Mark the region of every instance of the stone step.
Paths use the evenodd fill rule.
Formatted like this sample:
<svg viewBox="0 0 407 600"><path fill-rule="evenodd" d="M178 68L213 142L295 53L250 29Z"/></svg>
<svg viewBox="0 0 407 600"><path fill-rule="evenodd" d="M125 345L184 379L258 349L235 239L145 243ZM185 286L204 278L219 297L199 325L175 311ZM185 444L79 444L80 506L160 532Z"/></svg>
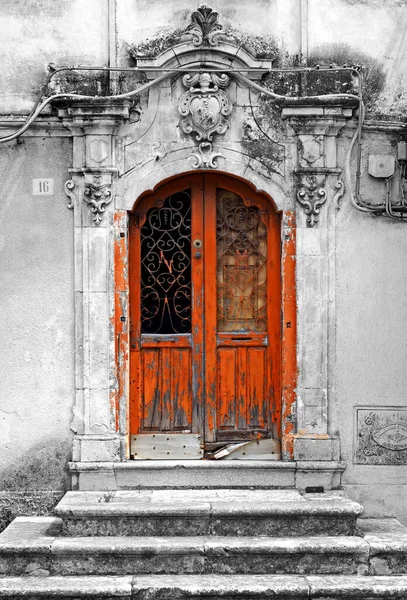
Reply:
<svg viewBox="0 0 407 600"><path fill-rule="evenodd" d="M356 521L363 511L361 505L351 501L339 491L322 494L301 494L296 490L215 490L171 490L153 490L102 492L68 492L56 507L55 514L63 519L63 534L71 536L182 536L204 535L227 536L257 536L352 535L356 529Z"/></svg>
<svg viewBox="0 0 407 600"><path fill-rule="evenodd" d="M369 570L370 574L376 575L407 574L407 528L394 518L376 519L366 519L364 518L359 520L358 524L361 532L370 549Z"/></svg>
<svg viewBox="0 0 407 600"><path fill-rule="evenodd" d="M320 573L363 574L368 573L369 546L362 538L349 536L327 537L321 536L278 538L245 536L241 537L202 536L196 537L91 537L68 538L60 537L61 523L60 519L47 517L27 518L22 517L15 520L0 537L0 574L4 576L13 575L113 575L166 573L170 574L219 573L277 574L281 573L316 574Z"/></svg>
<svg viewBox="0 0 407 600"><path fill-rule="evenodd" d="M269 598L284 600L300 599L315 600L332 599L373 600L407 599L407 576L357 576L339 575L333 576L263 575L145 575L116 577L112 576L60 577L10 577L0 578L0 597L9 600L34 600L62 598L83 599L93 598L133 600L180 600L186 598L197 600L262 600Z"/></svg>
<svg viewBox="0 0 407 600"><path fill-rule="evenodd" d="M133 460L122 462L73 462L69 463L74 489L85 491L132 489L161 489L176 488L181 489L262 488L294 488L303 489L307 486L323 486L327 489L338 487L340 476L346 465L339 461L310 461L212 460Z"/></svg>

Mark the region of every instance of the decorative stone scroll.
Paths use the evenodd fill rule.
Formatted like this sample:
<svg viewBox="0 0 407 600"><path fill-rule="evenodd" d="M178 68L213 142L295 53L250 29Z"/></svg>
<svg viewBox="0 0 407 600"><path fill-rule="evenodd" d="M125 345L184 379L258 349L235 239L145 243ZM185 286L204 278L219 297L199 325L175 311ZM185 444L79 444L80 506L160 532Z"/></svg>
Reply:
<svg viewBox="0 0 407 600"><path fill-rule="evenodd" d="M299 180L297 186L296 199L303 208L305 213L307 216L307 226L312 227L318 223L320 210L327 199L325 188L325 175L317 175L313 174L303 175L299 175Z"/></svg>
<svg viewBox="0 0 407 600"><path fill-rule="evenodd" d="M208 6L203 5L191 14L191 23L185 32L191 33L193 37L193 44L196 46L206 45L213 46L218 45L220 33L223 28L223 26L218 23L218 13Z"/></svg>
<svg viewBox="0 0 407 600"><path fill-rule="evenodd" d="M85 203L89 205L92 216L92 221L99 226L103 219L106 207L112 200L111 183L105 181L102 174L91 174L91 181L85 180L85 184L83 196ZM77 190L78 192L78 184L72 179L65 182L65 193L70 200L67 206L70 209L74 209L78 204L79 200Z"/></svg>
<svg viewBox="0 0 407 600"><path fill-rule="evenodd" d="M200 168L205 167L214 168L218 166L217 158L223 156L221 153L214 153L212 143L214 133L223 135L228 127L227 117L231 114L233 106L228 97L223 90L229 84L230 78L225 74L218 75L214 73L204 72L196 74L188 74L183 76L182 81L184 86L190 89L183 94L179 102L178 111L182 118L180 124L184 133L194 135L199 144L196 152L192 153L193 163L193 168Z"/></svg>
<svg viewBox="0 0 407 600"><path fill-rule="evenodd" d="M380 408L373 407L369 408L357 408L357 430L355 454L355 462L359 464L390 465L405 465L407 461L407 409L403 407L387 408Z"/></svg>
<svg viewBox="0 0 407 600"><path fill-rule="evenodd" d="M339 178L338 178L334 185L336 192L333 199L333 204L338 211L341 208L340 201L343 196L344 196L345 190L345 186L343 181Z"/></svg>
<svg viewBox="0 0 407 600"><path fill-rule="evenodd" d="M72 209L74 209L77 204L78 200L78 197L75 191L76 186L75 182L71 179L66 181L64 185L65 193L69 199L69 203L67 204L67 208Z"/></svg>

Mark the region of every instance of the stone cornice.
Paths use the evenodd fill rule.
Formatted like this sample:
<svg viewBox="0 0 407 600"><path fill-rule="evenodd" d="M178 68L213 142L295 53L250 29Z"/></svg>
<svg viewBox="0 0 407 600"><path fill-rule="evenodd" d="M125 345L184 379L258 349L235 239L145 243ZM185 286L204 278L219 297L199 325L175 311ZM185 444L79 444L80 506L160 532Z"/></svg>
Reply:
<svg viewBox="0 0 407 600"><path fill-rule="evenodd" d="M22 134L21 138L34 137L70 137L69 133L63 125L61 121L58 117L50 116L45 116L36 119L27 131ZM4 118L0 120L0 137L13 134L25 124L28 115L20 115L16 116L10 115L10 118Z"/></svg>
<svg viewBox="0 0 407 600"><path fill-rule="evenodd" d="M110 135L114 133L116 128L129 119L132 100L126 99L97 98L89 100L57 100L52 103L58 113L58 117L62 120L65 127L71 131L72 135L78 136L91 133L104 134Z"/></svg>

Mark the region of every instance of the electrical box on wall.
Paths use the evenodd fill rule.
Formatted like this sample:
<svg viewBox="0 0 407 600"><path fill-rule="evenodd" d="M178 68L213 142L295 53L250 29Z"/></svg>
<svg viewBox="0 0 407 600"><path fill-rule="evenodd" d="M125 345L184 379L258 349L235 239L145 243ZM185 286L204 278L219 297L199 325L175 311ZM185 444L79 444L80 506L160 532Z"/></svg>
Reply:
<svg viewBox="0 0 407 600"><path fill-rule="evenodd" d="M368 171L371 176L378 178L386 178L390 177L394 174L395 170L395 160L394 156L390 155L369 155Z"/></svg>

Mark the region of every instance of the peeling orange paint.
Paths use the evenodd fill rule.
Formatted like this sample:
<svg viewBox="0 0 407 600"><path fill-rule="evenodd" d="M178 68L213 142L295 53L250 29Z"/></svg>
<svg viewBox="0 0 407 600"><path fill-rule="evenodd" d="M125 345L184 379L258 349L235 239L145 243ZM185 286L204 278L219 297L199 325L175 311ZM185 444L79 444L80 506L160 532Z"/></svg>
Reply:
<svg viewBox="0 0 407 600"><path fill-rule="evenodd" d="M116 361L116 385L111 394L112 409L114 409L116 430L127 429L127 422L122 422L121 414L128 414L126 403L128 396L129 358L129 331L128 298L128 256L127 233L127 211L116 211L114 215L114 247L113 251L114 259L114 308L112 318L112 323L114 330Z"/></svg>
<svg viewBox="0 0 407 600"><path fill-rule="evenodd" d="M309 439L324 440L331 439L329 434L308 433L305 429L301 429L294 435L294 439L298 439L296 438L302 439L306 438Z"/></svg>
<svg viewBox="0 0 407 600"><path fill-rule="evenodd" d="M297 310L296 299L296 236L295 211L289 211L284 214L282 273L283 295L282 301L283 307L282 364L282 449L284 458L293 458L293 453L295 425L294 420L294 407L296 400L296 392L298 371L297 366L296 343L297 336L296 325Z"/></svg>

